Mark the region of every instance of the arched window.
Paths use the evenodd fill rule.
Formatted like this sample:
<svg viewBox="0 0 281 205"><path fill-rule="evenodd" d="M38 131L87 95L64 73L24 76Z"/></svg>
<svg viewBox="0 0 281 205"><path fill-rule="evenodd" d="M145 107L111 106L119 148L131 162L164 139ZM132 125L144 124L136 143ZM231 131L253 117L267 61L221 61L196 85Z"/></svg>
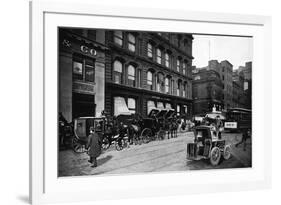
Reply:
<svg viewBox="0 0 281 205"><path fill-rule="evenodd" d="M161 51L158 47L156 51L157 57L157 63L159 64L163 63L161 62L162 60L162 56Z"/></svg>
<svg viewBox="0 0 281 205"><path fill-rule="evenodd" d="M122 31L114 31L114 43L115 43L121 46L123 45L123 35Z"/></svg>
<svg viewBox="0 0 281 205"><path fill-rule="evenodd" d="M166 67L170 67L170 57L168 53L165 53L165 65Z"/></svg>
<svg viewBox="0 0 281 205"><path fill-rule="evenodd" d="M147 74L147 85L149 90L153 90L153 73L150 71L148 71Z"/></svg>
<svg viewBox="0 0 281 205"><path fill-rule="evenodd" d="M128 49L133 52L135 52L136 42L135 36L133 34L129 33L128 36Z"/></svg>
<svg viewBox="0 0 281 205"><path fill-rule="evenodd" d="M165 79L165 93L169 94L170 92L170 80L167 76Z"/></svg>
<svg viewBox="0 0 281 205"><path fill-rule="evenodd" d="M180 72L180 59L177 59L177 64L176 69L177 67L177 72Z"/></svg>
<svg viewBox="0 0 281 205"><path fill-rule="evenodd" d="M135 87L135 72L136 74L135 70L136 70L134 66L130 65L128 67L128 85Z"/></svg>
<svg viewBox="0 0 281 205"><path fill-rule="evenodd" d="M186 73L187 66L187 62L185 60L183 63L182 69L183 75L186 75L187 71Z"/></svg>
<svg viewBox="0 0 281 205"><path fill-rule="evenodd" d="M123 82L122 75L123 65L119 60L115 60L113 66L113 79L114 83L122 84L121 83Z"/></svg>
<svg viewBox="0 0 281 205"><path fill-rule="evenodd" d="M156 90L159 92L164 92L164 77L163 73L158 73L157 75L157 79Z"/></svg>
<svg viewBox="0 0 281 205"><path fill-rule="evenodd" d="M185 82L183 86L183 97L186 97L187 89L187 82Z"/></svg>
<svg viewBox="0 0 281 205"><path fill-rule="evenodd" d="M147 56L151 58L153 57L153 48L151 43L147 43Z"/></svg>
<svg viewBox="0 0 281 205"><path fill-rule="evenodd" d="M178 80L177 85L177 96L180 96L180 92L182 84L181 80Z"/></svg>

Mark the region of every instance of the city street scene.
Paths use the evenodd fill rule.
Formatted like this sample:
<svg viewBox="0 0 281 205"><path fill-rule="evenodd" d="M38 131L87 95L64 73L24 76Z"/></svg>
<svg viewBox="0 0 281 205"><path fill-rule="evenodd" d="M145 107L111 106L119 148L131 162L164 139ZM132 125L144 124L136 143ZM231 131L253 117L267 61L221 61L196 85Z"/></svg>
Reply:
<svg viewBox="0 0 281 205"><path fill-rule="evenodd" d="M71 28L59 28L58 95L58 173L58 177L93 175L100 175L192 171L192 170L248 168L252 166L252 57L252 37L198 34L137 31Z"/></svg>

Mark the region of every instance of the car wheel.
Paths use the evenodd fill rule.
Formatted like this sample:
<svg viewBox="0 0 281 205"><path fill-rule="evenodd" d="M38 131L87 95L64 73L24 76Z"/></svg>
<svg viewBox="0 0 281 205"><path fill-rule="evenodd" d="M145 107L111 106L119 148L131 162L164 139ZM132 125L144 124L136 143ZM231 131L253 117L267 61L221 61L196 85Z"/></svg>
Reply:
<svg viewBox="0 0 281 205"><path fill-rule="evenodd" d="M228 160L231 156L231 149L229 145L226 145L224 148L223 154L223 158L226 160Z"/></svg>
<svg viewBox="0 0 281 205"><path fill-rule="evenodd" d="M213 166L217 166L218 165L220 161L221 155L220 149L217 147L213 147L210 154L210 162Z"/></svg>

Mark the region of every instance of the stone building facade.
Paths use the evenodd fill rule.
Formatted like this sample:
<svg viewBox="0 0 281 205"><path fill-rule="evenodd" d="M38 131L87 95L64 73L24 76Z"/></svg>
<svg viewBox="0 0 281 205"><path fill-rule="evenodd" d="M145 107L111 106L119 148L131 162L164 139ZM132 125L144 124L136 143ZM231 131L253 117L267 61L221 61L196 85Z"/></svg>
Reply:
<svg viewBox="0 0 281 205"><path fill-rule="evenodd" d="M192 35L186 34L126 31L94 29L65 29L59 29L59 103L58 107L68 121L72 121L74 117L85 116L100 116L102 111L104 110L111 115L117 115L124 112L139 113L145 117L153 107L160 108L175 109L179 115L190 119L192 115L192 75L191 71L192 59L192 43L193 39Z"/></svg>
<svg viewBox="0 0 281 205"><path fill-rule="evenodd" d="M107 49L104 45L105 37L104 31L100 30L65 29L61 28L59 30L59 43L58 50L59 48L58 65L58 78L59 96L58 109L69 122L73 120L73 118L81 116L99 116L104 108L105 84L104 80L105 68L105 53Z"/></svg>
<svg viewBox="0 0 281 205"><path fill-rule="evenodd" d="M210 69L204 68L202 69L194 69L193 72L193 83L192 87L193 97L193 110L195 115L198 114L203 114L209 112L211 112L215 107L217 111L222 111L224 105L223 96L223 84L220 78L220 76L218 72L213 69Z"/></svg>
<svg viewBox="0 0 281 205"><path fill-rule="evenodd" d="M224 104L223 105L223 110L225 110L232 107L232 86L233 88L232 82L232 78L233 66L230 62L226 60L219 62L216 60L210 60L207 67L204 67L208 70L214 70L218 72L220 76L220 78L223 84L223 96L222 96Z"/></svg>
<svg viewBox="0 0 281 205"><path fill-rule="evenodd" d="M192 58L192 42L193 38L191 35L183 34L160 33L125 31L106 31L106 45L109 49L106 55L105 78L105 110L112 115L116 115L126 110L126 105L130 113L139 113L145 117L153 107L161 108L172 108L176 110L178 114L187 118L191 118L192 114L192 76L191 72Z"/></svg>

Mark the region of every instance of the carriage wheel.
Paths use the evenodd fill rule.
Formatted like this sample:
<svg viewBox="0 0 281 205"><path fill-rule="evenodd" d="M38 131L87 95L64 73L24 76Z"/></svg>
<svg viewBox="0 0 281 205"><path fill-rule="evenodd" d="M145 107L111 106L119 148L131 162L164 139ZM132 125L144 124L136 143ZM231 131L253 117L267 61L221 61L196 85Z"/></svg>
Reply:
<svg viewBox="0 0 281 205"><path fill-rule="evenodd" d="M141 135L141 139L142 139L144 143L146 143L150 142L152 136L152 132L151 129L147 128L146 128L142 131Z"/></svg>
<svg viewBox="0 0 281 205"><path fill-rule="evenodd" d="M229 145L226 145L224 148L223 154L223 158L226 160L228 160L231 156L231 150Z"/></svg>
<svg viewBox="0 0 281 205"><path fill-rule="evenodd" d="M157 134L157 139L160 140L164 140L166 132L166 131L162 129L161 128Z"/></svg>
<svg viewBox="0 0 281 205"><path fill-rule="evenodd" d="M75 153L82 153L86 152L86 150L85 145L81 144L76 137L73 137L72 142L72 147Z"/></svg>
<svg viewBox="0 0 281 205"><path fill-rule="evenodd" d="M124 147L123 148L124 144L124 140L122 139L115 142L115 147L117 151L121 151Z"/></svg>
<svg viewBox="0 0 281 205"><path fill-rule="evenodd" d="M110 143L107 137L104 137L102 141L102 149L106 150L110 147Z"/></svg>
<svg viewBox="0 0 281 205"><path fill-rule="evenodd" d="M210 162L213 166L217 166L218 165L220 161L221 155L220 149L217 147L213 147L210 154Z"/></svg>

